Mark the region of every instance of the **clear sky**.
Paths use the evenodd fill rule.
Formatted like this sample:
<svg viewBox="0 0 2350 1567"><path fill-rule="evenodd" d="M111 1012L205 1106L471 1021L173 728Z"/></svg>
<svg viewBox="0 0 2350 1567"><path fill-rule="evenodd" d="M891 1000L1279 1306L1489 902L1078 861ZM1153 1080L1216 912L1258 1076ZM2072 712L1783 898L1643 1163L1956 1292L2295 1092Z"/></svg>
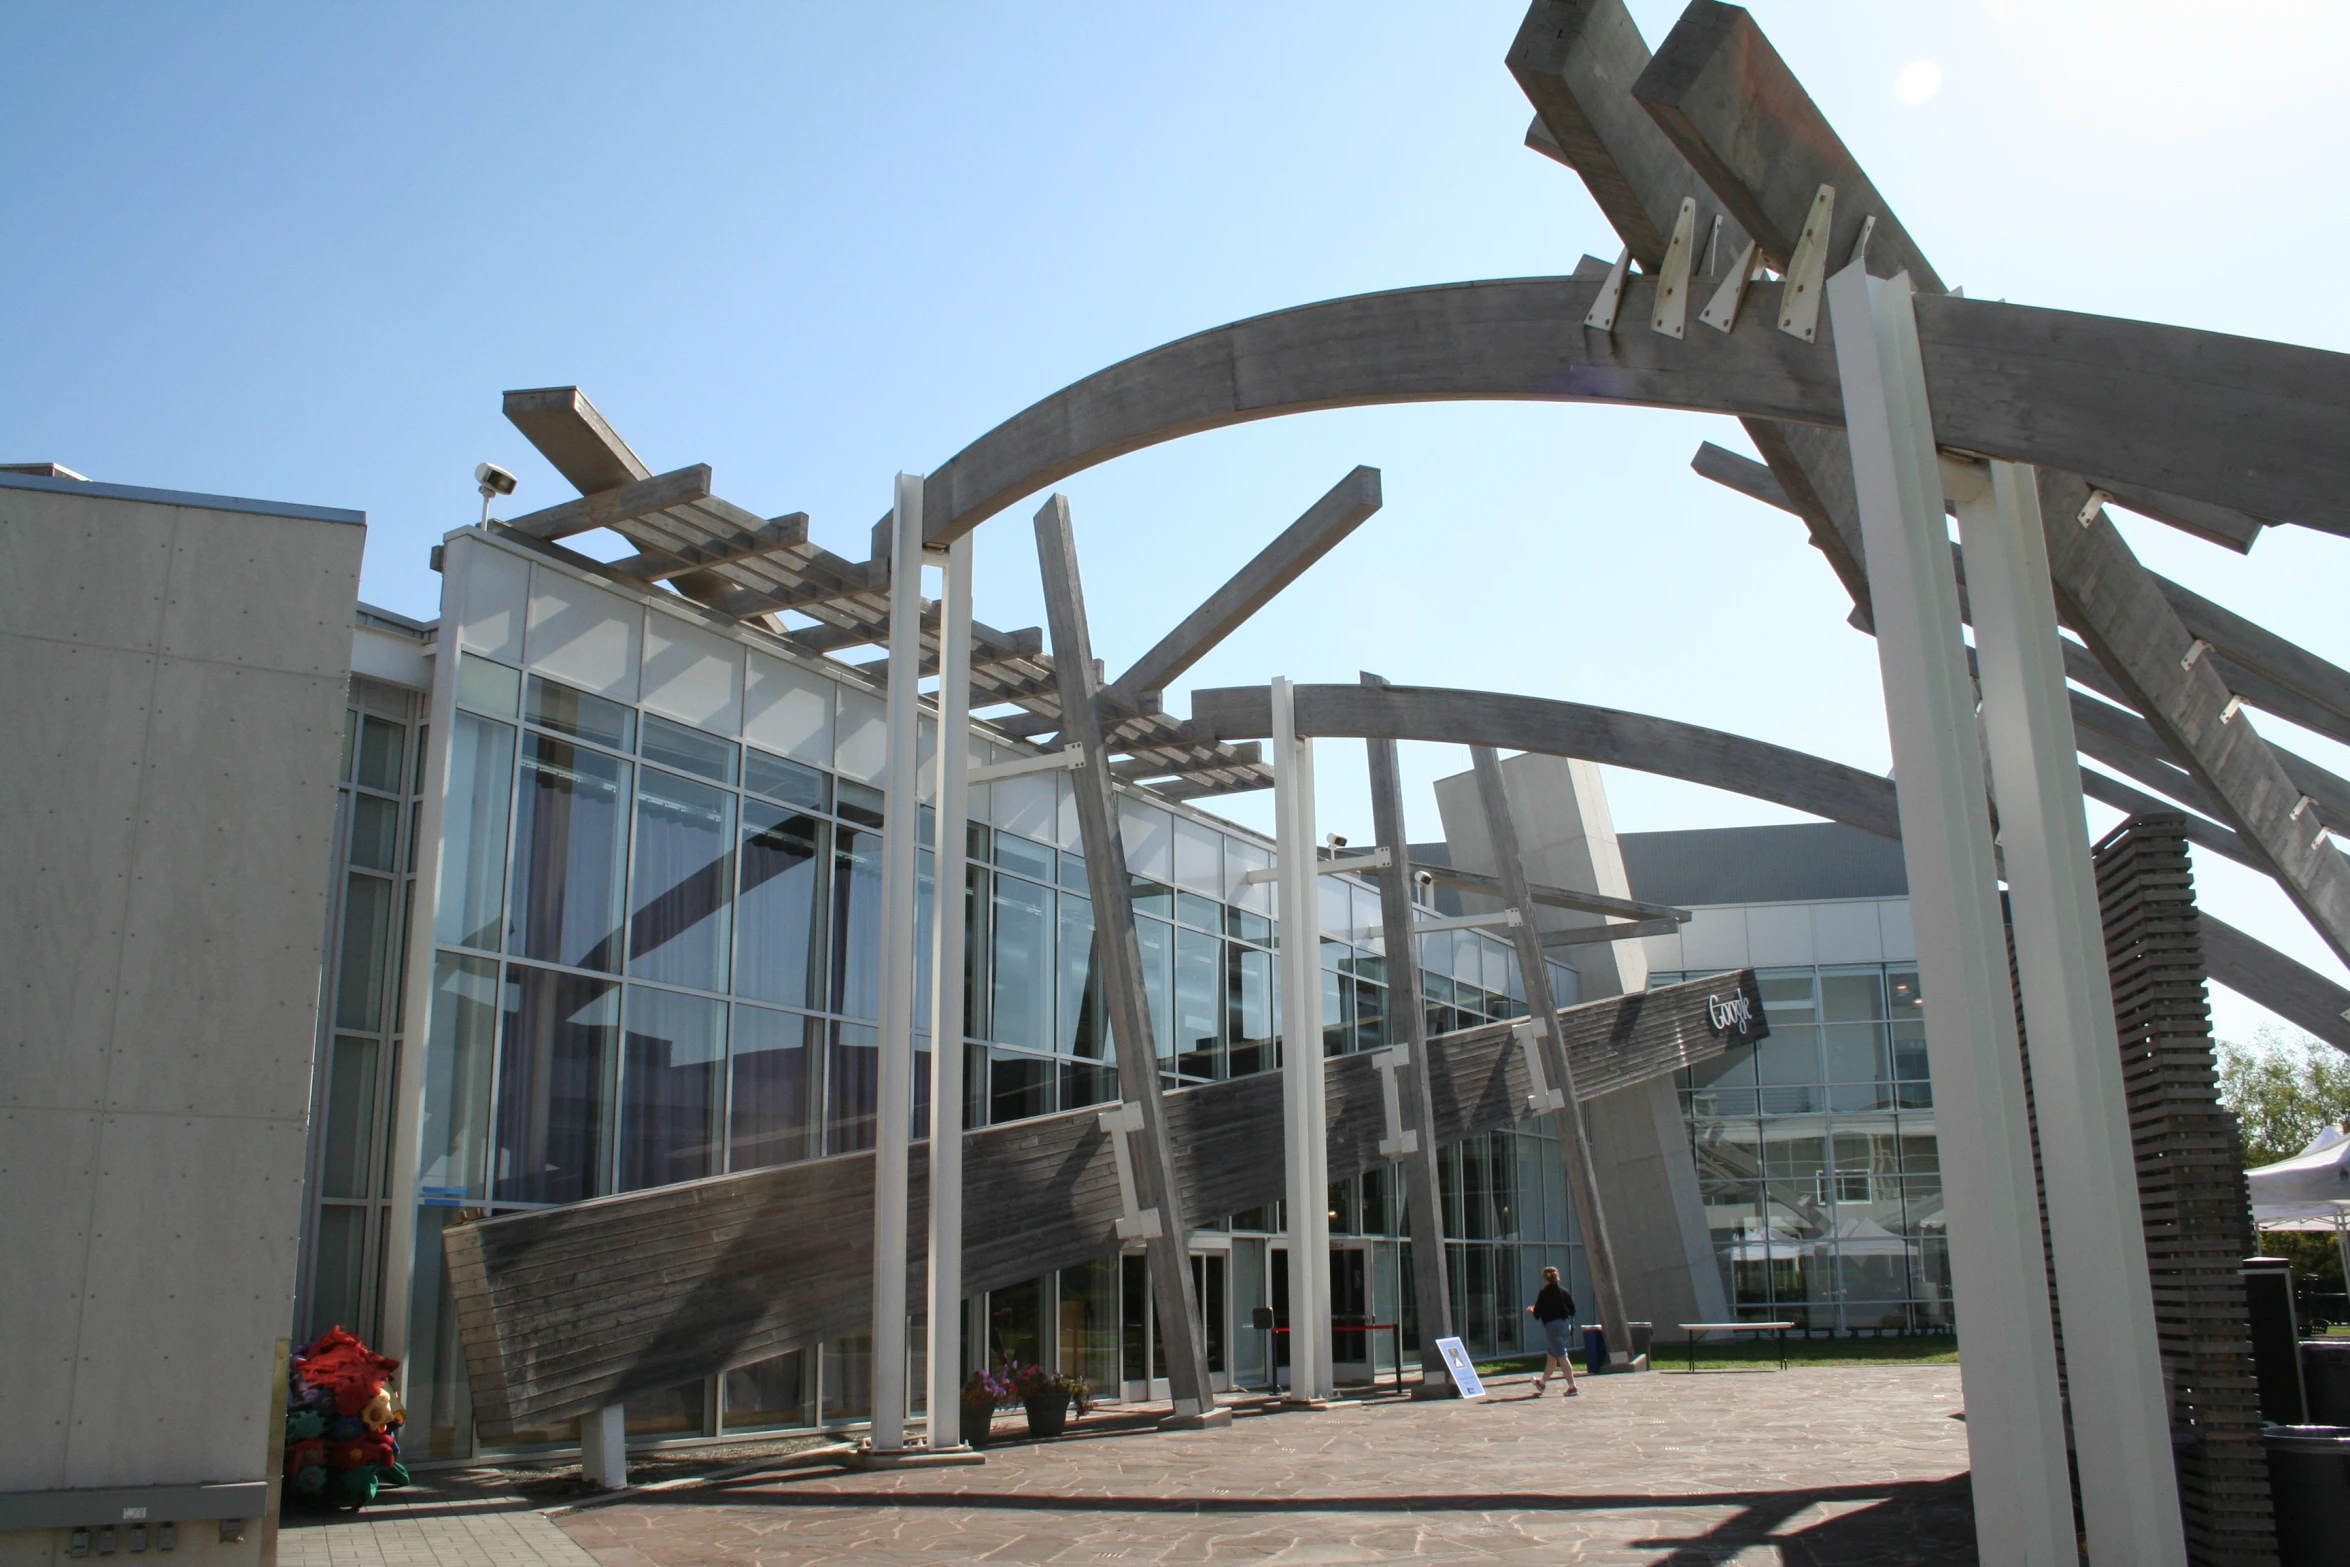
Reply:
<svg viewBox="0 0 2350 1567"><path fill-rule="evenodd" d="M11 209L1 250L0 460L56 460L100 480L350 506L370 514L365 597L419 617L438 609L428 545L477 514L470 469L486 457L522 476L510 515L571 493L498 413L502 388L579 383L656 470L708 461L722 495L765 516L806 509L818 540L859 559L897 470L928 471L1002 418L1106 363L1209 325L1314 299L1434 281L1553 273L1618 247L1574 176L1521 147L1528 109L1502 65L1520 0L1432 4L43 6L1 5L0 173ZM1139 453L1069 479L1101 655L1129 660L1356 462L1383 469L1386 509L1191 677L1199 685L1356 676L1556 695L1721 726L1883 772L1889 763L1873 647L1798 525L1686 471L1701 439L1747 449L1728 419L1580 406L1469 404L1338 412L1256 424ZM2153 0L1764 4L1759 19L1947 279L1983 295L2350 350L2350 315L2324 306L2350 242L2338 181L2350 6L2271 0L2217 8ZM2245 560L2147 523L2125 528L2149 564L2349 665L2339 590L2350 541L2277 529ZM1756 802L1633 774L1609 775L1621 830L1789 819ZM1004 628L1040 622L1028 503L981 530L979 614ZM2203 892L2215 910L2340 978L2341 970L2271 885L2206 855ZM1324 825L1368 836L1359 755L1322 746ZM1407 747L1414 833L1438 832L1427 780L1466 766L1457 750ZM2262 716L2260 728L2347 774L2343 750ZM2220 996L2223 1030L2243 1034L2266 1015ZM1652 45L1680 7L1634 0ZM1265 826L1270 799L1240 797L1230 814Z"/></svg>

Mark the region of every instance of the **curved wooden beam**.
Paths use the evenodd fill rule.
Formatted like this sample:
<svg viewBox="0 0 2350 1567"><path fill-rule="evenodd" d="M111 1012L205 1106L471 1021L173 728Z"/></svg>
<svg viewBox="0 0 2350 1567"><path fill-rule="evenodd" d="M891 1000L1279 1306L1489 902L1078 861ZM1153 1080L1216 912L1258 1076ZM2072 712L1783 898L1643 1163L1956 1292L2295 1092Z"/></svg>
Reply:
<svg viewBox="0 0 2350 1567"><path fill-rule="evenodd" d="M1680 340L1645 329L1656 280L1630 277L1614 334L1582 326L1600 282L1564 276L1445 284L1335 299L1230 323L1133 356L1054 393L980 437L927 478L928 542L941 546L1023 497L1112 457L1194 433L1285 414L1377 404L1466 400L1613 402L1841 427L1841 394L1827 325L1812 345L1775 330L1777 284L1757 283L1733 333L1692 329ZM2119 480L2254 514L2350 534L2350 356L2193 329L1931 294L1918 299L1918 327L1940 444L1974 453Z"/></svg>
<svg viewBox="0 0 2350 1567"><path fill-rule="evenodd" d="M1480 745L1569 757L1668 776L1766 801L1899 841L1901 837L1895 783L1889 778L1758 740L1673 720L1552 699L1460 689L1332 684L1296 687L1298 729L1310 735ZM2350 991L2205 912L2206 963L2212 978L2350 1054ZM1193 693L1193 725L1220 740L1266 737L1270 731L1270 698L1264 686L1200 689ZM2190 815L2195 842L2251 864L2235 833ZM2167 808L2125 789L2083 769L2090 792L2121 809Z"/></svg>

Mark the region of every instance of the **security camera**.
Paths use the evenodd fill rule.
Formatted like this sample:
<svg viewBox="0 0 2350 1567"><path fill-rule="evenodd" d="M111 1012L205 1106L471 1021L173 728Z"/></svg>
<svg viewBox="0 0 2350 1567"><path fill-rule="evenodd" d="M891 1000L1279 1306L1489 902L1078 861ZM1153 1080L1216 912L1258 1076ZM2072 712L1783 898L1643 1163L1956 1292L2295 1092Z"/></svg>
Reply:
<svg viewBox="0 0 2350 1567"><path fill-rule="evenodd" d="M518 481L512 473L493 463L485 462L477 465L474 475L485 499L495 495L510 495L517 489Z"/></svg>
<svg viewBox="0 0 2350 1567"><path fill-rule="evenodd" d="M1341 849L1347 846L1348 838L1344 834L1333 832L1326 835L1327 846L1333 850Z"/></svg>
<svg viewBox="0 0 2350 1567"><path fill-rule="evenodd" d="M1430 887L1434 885L1435 878L1431 872L1424 870L1414 872L1413 879L1416 884L1422 887Z"/></svg>

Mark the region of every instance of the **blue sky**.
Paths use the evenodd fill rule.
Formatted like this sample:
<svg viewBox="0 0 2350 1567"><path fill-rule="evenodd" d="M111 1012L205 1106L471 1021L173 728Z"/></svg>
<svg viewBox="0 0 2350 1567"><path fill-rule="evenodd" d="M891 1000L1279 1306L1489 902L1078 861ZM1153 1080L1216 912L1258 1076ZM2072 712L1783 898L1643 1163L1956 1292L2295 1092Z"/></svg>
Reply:
<svg viewBox="0 0 2350 1567"><path fill-rule="evenodd" d="M710 462L721 494L764 515L806 509L819 540L860 559L896 470L925 471L1017 409L1104 364L1204 326L1309 300L1413 283L1558 272L1616 245L1575 178L1519 145L1529 111L1502 66L1520 0L1413 5L38 7L7 6L0 164L12 210L0 271L10 322L0 376L0 460L54 459L102 480L361 507L372 519L364 595L417 616L436 611L428 545L477 513L470 468L487 457L523 477L511 513L570 494L497 412L502 388L579 383L656 469ZM1574 406L1455 405L1330 413L1248 426L1136 454L1069 480L1102 656L1130 659L1355 462L1383 469L1387 508L1192 676L1196 684L1389 677L1568 697L1718 725L1881 771L1889 764L1873 648L1799 527L1686 472L1700 439L1745 448L1729 420ZM1760 21L1945 275L1974 293L2350 350L2350 322L2321 306L2350 241L2335 165L2349 8L2313 4L2021 3L1758 4ZM2334 592L2350 542L2280 529L2243 560L2147 524L2129 530L2149 563L2347 665L2350 643ZM981 531L980 616L1007 628L1041 621L1027 503ZM1614 772L1613 809L1624 830L1787 819L1745 799ZM2206 856L2204 890L2215 909L2331 973L2342 972L2271 886ZM1368 835L1359 757L1323 746L1324 824ZM2342 749L2263 717L2261 727L2345 773ZM1414 785L1466 765L1461 753L1410 747ZM1680 7L1632 5L1653 44ZM2263 1015L2222 997L2222 1024L2240 1034ZM1414 787L1414 831L1437 831L1432 798ZM1264 826L1270 800L1240 799L1230 813Z"/></svg>

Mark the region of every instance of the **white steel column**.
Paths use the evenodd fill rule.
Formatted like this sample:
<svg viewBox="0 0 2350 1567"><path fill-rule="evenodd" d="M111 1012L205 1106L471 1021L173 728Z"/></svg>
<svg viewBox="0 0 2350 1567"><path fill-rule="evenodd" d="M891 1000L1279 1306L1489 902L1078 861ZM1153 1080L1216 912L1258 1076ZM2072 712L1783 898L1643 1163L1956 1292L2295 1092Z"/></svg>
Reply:
<svg viewBox="0 0 2350 1567"><path fill-rule="evenodd" d="M940 647L935 802L931 1039L931 1098L928 1341L928 1442L933 1451L960 1447L963 1150L966 897L973 538L966 532L944 554L945 577L938 634Z"/></svg>
<svg viewBox="0 0 2350 1567"><path fill-rule="evenodd" d="M583 1478L600 1489L617 1490L627 1486L625 1405L614 1404L604 1406L581 1420Z"/></svg>
<svg viewBox="0 0 2350 1567"><path fill-rule="evenodd" d="M1294 687L1284 678L1271 681L1276 792L1276 862L1283 1017L1281 1026L1290 1297L1291 1397L1318 1401L1335 1395L1330 1339L1328 1205L1321 970L1319 962L1319 899L1311 741L1295 732Z"/></svg>
<svg viewBox="0 0 2350 1567"><path fill-rule="evenodd" d="M902 1451L907 1403L908 1148L911 1129L914 983L916 971L918 817L920 809L918 723L923 558L922 479L902 472L897 478L892 536L883 843L880 988L875 1134L871 1448L876 1452Z"/></svg>
<svg viewBox="0 0 2350 1567"><path fill-rule="evenodd" d="M2065 1335L2073 1435L2090 1558L2160 1567L2185 1567L2186 1555L2108 968L2077 768L2076 746L2034 469L1997 462L1946 466L1964 548L1981 680L1982 709L2010 893L2034 1102L2042 1129L2041 1154L2061 1317L2074 1328Z"/></svg>
<svg viewBox="0 0 2350 1567"><path fill-rule="evenodd" d="M1827 288L1875 620L1936 1097L1956 1310L1971 1353L1961 1363L1979 1552L1987 1562L2071 1567L2077 1556L2023 1084L1974 698L1964 659L1940 476L1907 276L1878 281L1856 262L1832 278Z"/></svg>

